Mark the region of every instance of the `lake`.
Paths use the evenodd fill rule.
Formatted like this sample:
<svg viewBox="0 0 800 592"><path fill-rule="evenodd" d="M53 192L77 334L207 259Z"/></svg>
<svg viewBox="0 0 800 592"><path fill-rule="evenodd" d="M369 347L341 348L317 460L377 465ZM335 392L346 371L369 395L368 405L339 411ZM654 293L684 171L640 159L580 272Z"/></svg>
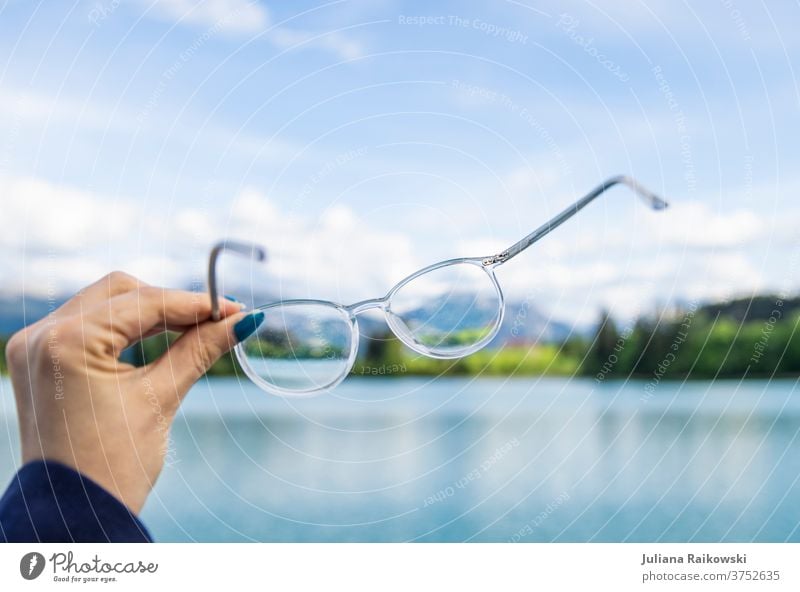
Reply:
<svg viewBox="0 0 800 592"><path fill-rule="evenodd" d="M196 384L174 426L169 462L141 516L158 541L700 541L800 541L800 401L796 380L661 383L650 394L639 381L596 383L591 379L531 378L350 378L333 392L312 399L279 399L235 378L216 378ZM10 479L17 456L16 429L9 383L3 379L1 476Z"/></svg>

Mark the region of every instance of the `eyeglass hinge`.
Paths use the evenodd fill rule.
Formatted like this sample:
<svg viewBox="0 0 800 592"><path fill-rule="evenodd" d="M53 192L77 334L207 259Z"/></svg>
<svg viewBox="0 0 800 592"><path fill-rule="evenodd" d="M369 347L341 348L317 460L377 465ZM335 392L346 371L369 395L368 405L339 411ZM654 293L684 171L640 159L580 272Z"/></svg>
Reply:
<svg viewBox="0 0 800 592"><path fill-rule="evenodd" d="M509 258L509 254L508 250L503 252L484 259L481 263L485 266L501 263L505 261Z"/></svg>

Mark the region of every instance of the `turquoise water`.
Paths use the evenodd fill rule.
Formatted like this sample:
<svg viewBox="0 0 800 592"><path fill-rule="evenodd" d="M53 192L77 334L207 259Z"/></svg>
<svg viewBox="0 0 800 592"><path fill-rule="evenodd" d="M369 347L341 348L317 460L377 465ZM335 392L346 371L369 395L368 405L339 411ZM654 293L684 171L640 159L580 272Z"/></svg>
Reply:
<svg viewBox="0 0 800 592"><path fill-rule="evenodd" d="M800 446L800 398L795 380L698 383L661 383L649 396L640 382L596 384L591 380L545 379L349 379L333 393L310 399L284 400L263 393L248 382L219 378L196 385L175 425L170 460L142 516L159 541L800 541ZM3 478L11 474L16 446L8 383L4 383L2 430L4 443L0 461Z"/></svg>

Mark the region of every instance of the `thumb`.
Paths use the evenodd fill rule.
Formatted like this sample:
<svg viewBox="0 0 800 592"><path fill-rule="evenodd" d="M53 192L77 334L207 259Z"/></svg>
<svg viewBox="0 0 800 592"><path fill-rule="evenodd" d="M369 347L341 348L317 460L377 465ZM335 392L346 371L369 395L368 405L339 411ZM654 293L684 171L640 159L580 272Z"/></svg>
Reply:
<svg viewBox="0 0 800 592"><path fill-rule="evenodd" d="M263 321L265 313L258 311L251 313L237 313L217 322L210 321L202 323L188 330L172 344L165 354L151 365L151 372L156 374L155 380L165 385L169 384L174 385L177 403L179 404L193 384L225 353L256 331Z"/></svg>

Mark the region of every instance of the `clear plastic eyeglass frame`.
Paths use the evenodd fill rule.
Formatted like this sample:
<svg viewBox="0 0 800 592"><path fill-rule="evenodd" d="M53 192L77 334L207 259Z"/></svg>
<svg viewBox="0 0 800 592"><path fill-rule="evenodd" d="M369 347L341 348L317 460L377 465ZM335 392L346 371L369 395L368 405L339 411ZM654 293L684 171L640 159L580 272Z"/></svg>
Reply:
<svg viewBox="0 0 800 592"><path fill-rule="evenodd" d="M556 216L507 249L493 255L446 260L426 267L400 281L383 297L364 300L348 305L320 300L285 300L258 307L265 316L261 327L251 336L235 347L236 355L245 373L262 389L272 394L288 397L310 396L336 387L352 371L359 348L358 315L370 309L381 309L390 329L400 341L415 352L432 358L453 359L467 356L485 347L498 333L504 316L504 295L495 275L496 269L551 232L611 187L619 184L626 185L655 210L667 208L666 202L630 177L620 175L610 178ZM261 261L266 258L266 251L258 245L224 240L213 247L209 260L208 283L214 321L220 318L217 297L216 264L220 254L226 250Z"/></svg>

